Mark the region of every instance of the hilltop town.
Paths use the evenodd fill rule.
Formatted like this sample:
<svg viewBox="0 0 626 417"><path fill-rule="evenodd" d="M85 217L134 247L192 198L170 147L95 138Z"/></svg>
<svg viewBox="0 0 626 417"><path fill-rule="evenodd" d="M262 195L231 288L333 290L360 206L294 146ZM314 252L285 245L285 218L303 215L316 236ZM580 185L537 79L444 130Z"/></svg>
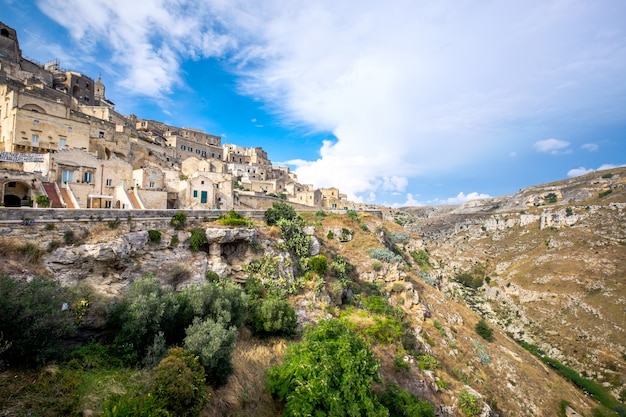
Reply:
<svg viewBox="0 0 626 417"><path fill-rule="evenodd" d="M364 205L351 202L335 187L315 189L313 185L299 183L297 177L288 167L274 166L261 147L248 148L232 144L222 144L222 137L196 129L172 126L153 120L146 120L134 115L126 116L116 111L114 103L105 96L105 86L100 77L96 80L84 74L62 68L57 60L41 64L23 57L16 30L0 22L0 205L8 207L23 207L141 209L200 209L204 210L265 209L277 201L287 201L299 208L364 209Z"/></svg>

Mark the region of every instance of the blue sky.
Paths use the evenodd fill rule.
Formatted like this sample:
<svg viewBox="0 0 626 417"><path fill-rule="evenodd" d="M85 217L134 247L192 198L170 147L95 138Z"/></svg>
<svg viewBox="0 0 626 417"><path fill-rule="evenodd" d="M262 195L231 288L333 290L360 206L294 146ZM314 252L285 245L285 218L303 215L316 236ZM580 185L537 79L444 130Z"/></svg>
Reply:
<svg viewBox="0 0 626 417"><path fill-rule="evenodd" d="M552 181L626 163L626 2L619 0L439 1L301 0L37 0L1 0L0 20L17 30L23 55L41 62L59 58L62 66L96 77L101 73L109 98L120 112L221 135L224 143L263 147L275 164L291 166L302 182L321 187L335 186L359 201L397 206L460 203L477 197L507 195L527 186Z"/></svg>

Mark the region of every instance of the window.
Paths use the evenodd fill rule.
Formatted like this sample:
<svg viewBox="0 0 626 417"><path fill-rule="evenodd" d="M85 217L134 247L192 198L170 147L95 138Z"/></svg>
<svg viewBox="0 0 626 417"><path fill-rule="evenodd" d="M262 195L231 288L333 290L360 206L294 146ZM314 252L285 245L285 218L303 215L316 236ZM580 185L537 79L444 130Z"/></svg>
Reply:
<svg viewBox="0 0 626 417"><path fill-rule="evenodd" d="M156 172L152 172L151 175L151 179L156 179Z"/></svg>
<svg viewBox="0 0 626 417"><path fill-rule="evenodd" d="M7 185L8 188L16 188L16 182L9 182Z"/></svg>
<svg viewBox="0 0 626 417"><path fill-rule="evenodd" d="M67 127L67 132L72 132L72 127Z"/></svg>
<svg viewBox="0 0 626 417"><path fill-rule="evenodd" d="M200 149L196 149L196 154L200 154L201 150L200 152Z"/></svg>
<svg viewBox="0 0 626 417"><path fill-rule="evenodd" d="M207 152L206 151L202 151L202 157L206 157L207 156Z"/></svg>
<svg viewBox="0 0 626 417"><path fill-rule="evenodd" d="M111 208L112 206L112 202L110 200L106 200L108 201L105 201L105 208Z"/></svg>
<svg viewBox="0 0 626 417"><path fill-rule="evenodd" d="M214 158L215 157L215 153L211 153L211 157Z"/></svg>
<svg viewBox="0 0 626 417"><path fill-rule="evenodd" d="M198 192L199 191L195 190L193 192L193 197L196 198L198 197Z"/></svg>
<svg viewBox="0 0 626 417"><path fill-rule="evenodd" d="M204 185L205 183L203 179L201 182L201 185Z"/></svg>
<svg viewBox="0 0 626 417"><path fill-rule="evenodd" d="M64 183L73 181L73 171L69 170L62 170L62 182Z"/></svg>
<svg viewBox="0 0 626 417"><path fill-rule="evenodd" d="M93 181L93 173L88 171L86 172L84 172L83 181L86 183L92 183Z"/></svg>
<svg viewBox="0 0 626 417"><path fill-rule="evenodd" d="M186 146L185 145L181 145L181 148L183 151L186 150Z"/></svg>
<svg viewBox="0 0 626 417"><path fill-rule="evenodd" d="M111 187L112 185L112 179L106 179L106 185L107 187Z"/></svg>
<svg viewBox="0 0 626 417"><path fill-rule="evenodd" d="M59 149L64 149L66 146L66 138L62 137L60 137L59 140Z"/></svg>
<svg viewBox="0 0 626 417"><path fill-rule="evenodd" d="M100 138L104 138L105 136L104 132L102 131L100 131L98 137Z"/></svg>
<svg viewBox="0 0 626 417"><path fill-rule="evenodd" d="M37 126L39 125L39 120L36 120L36 118L33 122L34 125Z"/></svg>
<svg viewBox="0 0 626 417"><path fill-rule="evenodd" d="M151 189L155 188L155 183L153 182L149 182L149 188L151 188Z"/></svg>
<svg viewBox="0 0 626 417"><path fill-rule="evenodd" d="M193 152L193 148L192 147L188 147L188 151L191 152Z"/></svg>
<svg viewBox="0 0 626 417"><path fill-rule="evenodd" d="M39 146L39 136L35 134L34 134L31 136L32 146Z"/></svg>

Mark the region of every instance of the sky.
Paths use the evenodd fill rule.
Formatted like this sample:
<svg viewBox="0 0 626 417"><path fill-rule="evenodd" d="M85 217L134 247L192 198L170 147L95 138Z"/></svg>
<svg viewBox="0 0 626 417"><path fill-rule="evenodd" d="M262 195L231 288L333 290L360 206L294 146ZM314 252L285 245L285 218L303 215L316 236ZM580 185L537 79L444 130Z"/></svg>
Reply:
<svg viewBox="0 0 626 417"><path fill-rule="evenodd" d="M364 0L35 0L0 0L0 20L17 31L23 55L41 63L59 58L62 66L104 81L107 95L119 112L178 126L200 129L222 137L222 142L265 149L274 165L290 166L302 183L322 187L336 187L354 201L392 206L458 204L474 199L512 194L523 188L626 164L626 0L479 0L391 0L387 2Z"/></svg>

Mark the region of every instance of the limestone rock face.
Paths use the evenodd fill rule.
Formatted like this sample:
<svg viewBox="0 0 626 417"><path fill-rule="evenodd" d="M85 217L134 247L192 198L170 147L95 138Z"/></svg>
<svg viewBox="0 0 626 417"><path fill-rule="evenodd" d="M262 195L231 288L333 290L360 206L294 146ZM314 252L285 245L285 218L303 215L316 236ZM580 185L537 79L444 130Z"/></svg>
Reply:
<svg viewBox="0 0 626 417"><path fill-rule="evenodd" d="M243 241L250 242L256 238L256 229L240 228L207 228L206 231L207 243L228 243L238 241Z"/></svg>

